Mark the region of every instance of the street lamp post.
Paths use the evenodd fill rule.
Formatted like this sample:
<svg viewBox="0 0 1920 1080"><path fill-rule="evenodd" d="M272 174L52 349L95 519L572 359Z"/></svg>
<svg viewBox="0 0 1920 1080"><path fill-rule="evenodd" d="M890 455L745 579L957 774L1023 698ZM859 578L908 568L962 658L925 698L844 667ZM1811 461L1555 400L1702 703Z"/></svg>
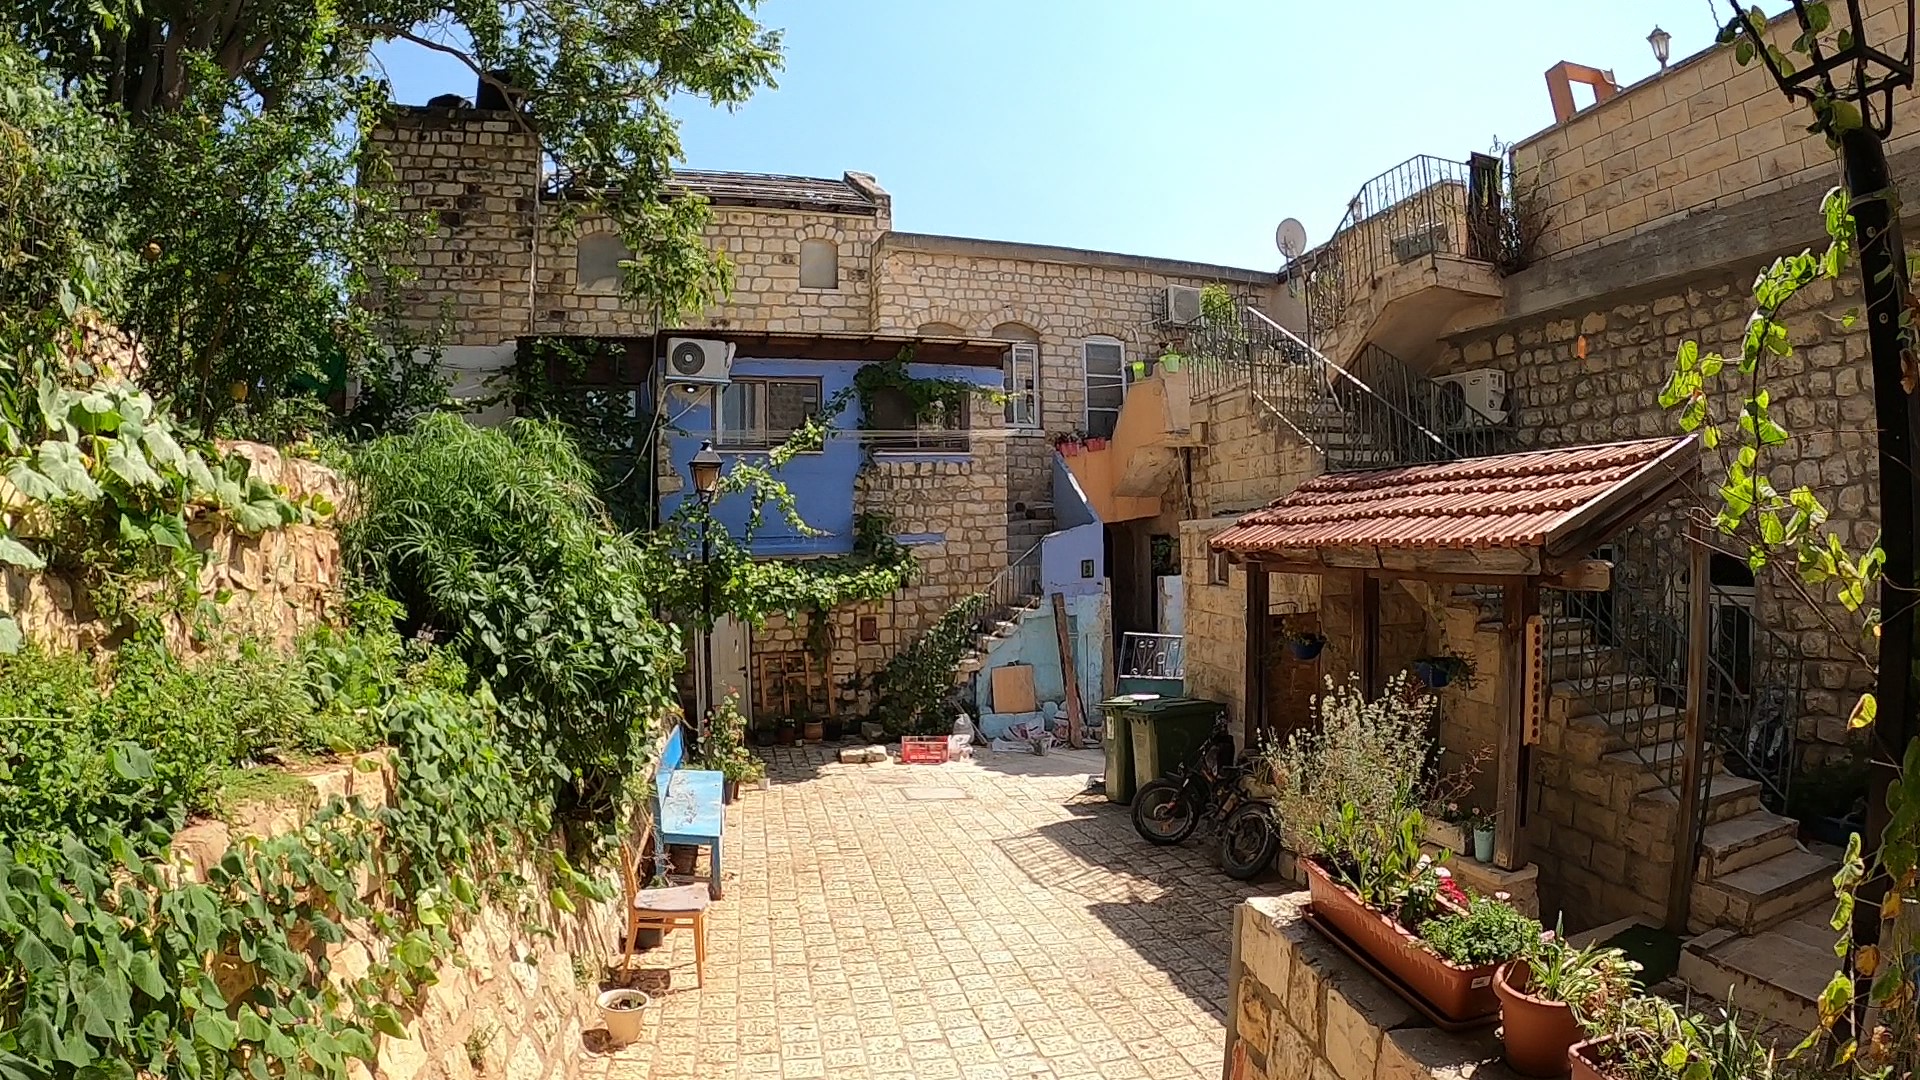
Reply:
<svg viewBox="0 0 1920 1080"><path fill-rule="evenodd" d="M700 719L693 729L695 746L706 733L713 708L715 693L711 635L714 624L710 576L712 505L720 477L722 458L714 451L711 441L706 441L689 463L691 481L702 508L700 532L701 552L701 672Z"/></svg>
<svg viewBox="0 0 1920 1080"><path fill-rule="evenodd" d="M1653 50L1662 72L1666 71L1669 62L1671 35L1657 25L1646 38Z"/></svg>

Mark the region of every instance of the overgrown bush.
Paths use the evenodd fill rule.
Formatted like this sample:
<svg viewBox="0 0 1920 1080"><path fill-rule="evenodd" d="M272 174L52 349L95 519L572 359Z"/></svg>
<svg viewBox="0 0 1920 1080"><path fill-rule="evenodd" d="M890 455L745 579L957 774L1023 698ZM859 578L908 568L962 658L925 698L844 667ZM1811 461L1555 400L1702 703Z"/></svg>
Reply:
<svg viewBox="0 0 1920 1080"><path fill-rule="evenodd" d="M243 641L204 658L179 659L157 637L136 637L108 656L98 671L85 658L33 649L0 658L0 843L40 838L66 827L83 833L97 827L123 831L150 820L176 826L185 815L221 809L223 788L235 769L300 759L310 754L364 750L386 734L379 709L406 678L400 640L392 632L318 630L304 637L291 657L258 642Z"/></svg>
<svg viewBox="0 0 1920 1080"><path fill-rule="evenodd" d="M873 712L889 734L943 734L951 730L952 717L946 706L953 700L955 667L973 640L974 624L987 604L986 593L975 593L962 598L919 638L897 651L873 677L875 696Z"/></svg>
<svg viewBox="0 0 1920 1080"><path fill-rule="evenodd" d="M360 512L342 533L352 568L368 584L402 603L406 632L431 636L452 648L497 695L507 744L558 792L557 811L563 821L611 824L628 802L657 721L672 706L672 675L683 656L678 631L656 619L647 562L633 540L615 529L593 491L594 475L560 427L523 420L484 430L450 415L433 415L406 434L377 439L355 451L350 468L361 498Z"/></svg>
<svg viewBox="0 0 1920 1080"><path fill-rule="evenodd" d="M1327 677L1326 690L1314 703L1320 719L1318 727L1294 732L1279 746L1268 746L1263 755L1271 763L1277 795L1276 812L1289 848L1308 853L1318 850L1317 828L1341 819L1343 807L1350 806L1358 822L1391 830L1424 804L1434 744L1431 733L1431 701L1404 672L1391 678L1383 695L1369 701L1354 676L1342 685Z"/></svg>

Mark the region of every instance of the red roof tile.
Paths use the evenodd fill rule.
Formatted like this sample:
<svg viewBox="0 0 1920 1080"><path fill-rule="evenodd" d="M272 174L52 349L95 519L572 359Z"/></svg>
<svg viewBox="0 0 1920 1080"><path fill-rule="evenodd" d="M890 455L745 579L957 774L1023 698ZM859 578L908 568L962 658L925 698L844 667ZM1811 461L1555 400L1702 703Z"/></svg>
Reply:
<svg viewBox="0 0 1920 1080"><path fill-rule="evenodd" d="M1390 548L1522 548L1544 546L1555 525L1630 481L1666 453L1691 440L1684 438L1656 439L1520 453L1364 472L1321 475L1265 508L1248 514L1211 538L1212 547L1229 552L1271 554L1339 546Z"/></svg>

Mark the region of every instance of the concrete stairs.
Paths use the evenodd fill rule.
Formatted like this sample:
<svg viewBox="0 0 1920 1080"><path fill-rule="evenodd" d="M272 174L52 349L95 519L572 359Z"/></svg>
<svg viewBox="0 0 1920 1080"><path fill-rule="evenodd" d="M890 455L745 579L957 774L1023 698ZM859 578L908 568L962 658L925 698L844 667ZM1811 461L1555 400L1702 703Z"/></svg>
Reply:
<svg viewBox="0 0 1920 1080"><path fill-rule="evenodd" d="M1818 1025L1817 998L1839 967L1832 946L1839 935L1829 927L1826 906L1811 906L1761 932L1746 934L1727 928L1715 928L1687 940L1680 955L1678 976L1694 991L1766 1017L1792 1031L1809 1031Z"/></svg>
<svg viewBox="0 0 1920 1080"><path fill-rule="evenodd" d="M1012 638L1018 631L1026 617L1039 610L1044 599L1039 593L1016 598L1010 606L988 611L977 624L970 648L963 653L955 668L955 685L963 684L985 666L988 655L997 643Z"/></svg>

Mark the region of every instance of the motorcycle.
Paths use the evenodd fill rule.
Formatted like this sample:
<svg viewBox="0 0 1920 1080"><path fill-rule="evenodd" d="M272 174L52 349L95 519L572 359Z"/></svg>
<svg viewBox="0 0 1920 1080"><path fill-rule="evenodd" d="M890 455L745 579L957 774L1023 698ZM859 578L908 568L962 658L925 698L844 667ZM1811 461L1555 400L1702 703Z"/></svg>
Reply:
<svg viewBox="0 0 1920 1080"><path fill-rule="evenodd" d="M1220 860L1225 873L1238 880L1249 880L1267 867L1279 851L1280 839L1270 804L1250 792L1251 772L1236 756L1224 712L1192 760L1176 767L1170 774L1141 786L1133 802L1132 819L1136 831L1151 843L1168 846L1184 842L1204 823L1219 823Z"/></svg>

